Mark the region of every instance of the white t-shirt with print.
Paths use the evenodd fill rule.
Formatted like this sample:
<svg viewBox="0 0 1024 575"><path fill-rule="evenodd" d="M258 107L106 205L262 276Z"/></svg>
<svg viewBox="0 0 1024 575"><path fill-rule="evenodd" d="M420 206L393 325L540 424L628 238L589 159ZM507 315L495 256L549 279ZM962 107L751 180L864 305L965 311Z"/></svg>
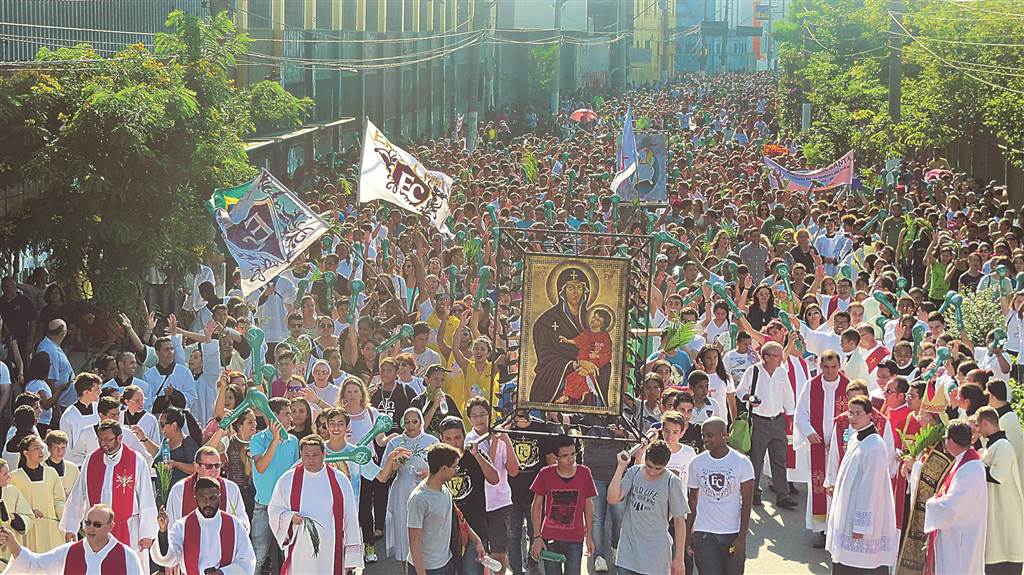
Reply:
<svg viewBox="0 0 1024 575"><path fill-rule="evenodd" d="M691 463L688 474L688 488L698 490L697 513L692 530L716 534L735 534L740 530L741 510L741 484L745 481L753 480L754 474L751 461L744 455L730 448L727 454L719 460L712 457L709 451L705 451L695 457Z"/></svg>

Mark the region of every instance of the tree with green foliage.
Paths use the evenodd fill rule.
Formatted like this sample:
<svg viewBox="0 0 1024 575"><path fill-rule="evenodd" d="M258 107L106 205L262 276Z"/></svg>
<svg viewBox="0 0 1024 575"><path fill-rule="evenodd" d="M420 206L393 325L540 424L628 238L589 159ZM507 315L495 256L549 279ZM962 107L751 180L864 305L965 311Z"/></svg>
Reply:
<svg viewBox="0 0 1024 575"><path fill-rule="evenodd" d="M530 63L528 70L528 79L531 101L538 105L539 109L546 110L550 104L557 66L557 60L559 53L557 44L548 46L537 46L530 49L529 57Z"/></svg>
<svg viewBox="0 0 1024 575"><path fill-rule="evenodd" d="M129 45L113 57L103 58L87 45L38 52L36 70L19 72L0 81L0 176L0 186L23 185L38 192L2 220L0 243L15 250L33 247L49 253L49 266L57 278L78 287L79 295L106 309L139 310L141 285L148 271L155 267L177 281L210 249L212 224L202 205L215 188L235 185L256 175L244 150L243 138L259 128L281 128L299 126L313 103L307 99L296 99L272 81L238 89L231 74L237 56L245 51L250 39L238 33L225 13L204 20L175 11L166 19L169 33L157 35L153 52L140 45Z"/></svg>

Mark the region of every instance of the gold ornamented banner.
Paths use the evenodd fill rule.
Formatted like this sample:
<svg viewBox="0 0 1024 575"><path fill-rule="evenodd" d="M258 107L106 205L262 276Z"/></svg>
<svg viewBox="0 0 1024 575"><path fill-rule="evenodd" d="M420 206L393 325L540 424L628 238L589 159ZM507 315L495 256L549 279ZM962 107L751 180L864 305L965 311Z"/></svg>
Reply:
<svg viewBox="0 0 1024 575"><path fill-rule="evenodd" d="M953 458L939 450L933 449L928 453L922 467L913 506L910 511L900 552L895 575L920 575L924 572L927 538L924 532L925 510L927 500L932 497L950 469Z"/></svg>
<svg viewBox="0 0 1024 575"><path fill-rule="evenodd" d="M619 415L621 400L623 349L627 324L626 309L626 283L629 263L626 259L559 255L531 254L526 256L520 353L519 392L518 407L549 411Z"/></svg>

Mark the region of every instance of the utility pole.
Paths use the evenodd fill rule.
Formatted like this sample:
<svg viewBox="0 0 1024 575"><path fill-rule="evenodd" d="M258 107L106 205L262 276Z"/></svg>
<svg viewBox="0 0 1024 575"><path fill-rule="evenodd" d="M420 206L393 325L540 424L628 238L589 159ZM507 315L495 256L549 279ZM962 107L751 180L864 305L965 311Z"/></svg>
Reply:
<svg viewBox="0 0 1024 575"><path fill-rule="evenodd" d="M888 90L889 100L888 104L890 117L893 124L898 124L901 119L901 91L902 69L902 19L903 5L902 0L890 0L890 7L892 20L891 25L889 65L889 83Z"/></svg>
<svg viewBox="0 0 1024 575"><path fill-rule="evenodd" d="M662 14L662 28L663 38L662 42L663 46L662 51L660 80L663 85L668 82L670 64L669 55L671 51L669 33L669 7L670 3L676 0L660 0L660 6Z"/></svg>
<svg viewBox="0 0 1024 575"><path fill-rule="evenodd" d="M703 5L703 18L701 23L700 36L700 48L698 60L699 72L703 73L705 71L705 67L707 56L707 45L705 35L705 24L708 18L708 0L704 0Z"/></svg>
<svg viewBox="0 0 1024 575"><path fill-rule="evenodd" d="M562 31L562 10L566 0L554 0L554 25L557 35L557 41L554 86L552 97L552 113L557 116L559 110L560 96L561 74L562 46L563 42Z"/></svg>
<svg viewBox="0 0 1024 575"><path fill-rule="evenodd" d="M722 74L728 72L727 59L727 45L729 33L729 12L730 0L724 0L724 11L723 20L725 23L725 28L722 35L720 62Z"/></svg>
<svg viewBox="0 0 1024 575"><path fill-rule="evenodd" d="M481 61L482 55L481 42L475 42L469 48L468 56L469 60L469 84L466 120L465 124L466 134L466 147L468 151L473 152L476 146L481 94ZM487 0L472 0L472 8L471 29L475 32L485 29L487 24L491 3Z"/></svg>

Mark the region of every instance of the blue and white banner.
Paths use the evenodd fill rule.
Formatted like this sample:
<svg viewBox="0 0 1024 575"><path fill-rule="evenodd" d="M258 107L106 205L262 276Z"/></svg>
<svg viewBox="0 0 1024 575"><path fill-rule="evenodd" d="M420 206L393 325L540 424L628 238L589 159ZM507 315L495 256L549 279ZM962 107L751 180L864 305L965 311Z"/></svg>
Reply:
<svg viewBox="0 0 1024 575"><path fill-rule="evenodd" d="M852 150L827 167L809 171L798 171L788 170L767 156L764 157L764 165L770 170L769 179L774 188L784 188L791 191L805 191L813 187L815 191L830 189L843 185L851 185L853 181L854 169L854 155Z"/></svg>
<svg viewBox="0 0 1024 575"><path fill-rule="evenodd" d="M237 201L225 208L216 208L214 215L228 250L239 266L242 292L246 296L258 289L289 267L292 261L328 230L328 225L307 205L264 169L253 181L232 190L240 193Z"/></svg>

